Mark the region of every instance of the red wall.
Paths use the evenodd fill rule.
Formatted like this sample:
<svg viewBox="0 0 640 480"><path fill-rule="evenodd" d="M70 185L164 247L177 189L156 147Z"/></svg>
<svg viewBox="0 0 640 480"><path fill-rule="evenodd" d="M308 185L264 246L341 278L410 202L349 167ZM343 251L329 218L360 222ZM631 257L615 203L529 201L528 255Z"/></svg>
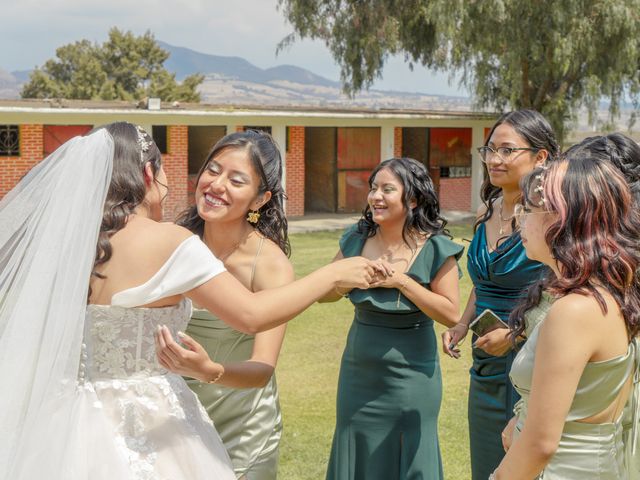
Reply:
<svg viewBox="0 0 640 480"><path fill-rule="evenodd" d="M468 212L471 211L471 177L461 177L459 178L440 178L440 183L439 198L441 210L455 210Z"/></svg>
<svg viewBox="0 0 640 480"><path fill-rule="evenodd" d="M286 203L286 212L287 216L299 216L304 214L305 160L305 131L304 127L298 126L291 126L289 129L289 148L285 155L286 169L286 193L288 197Z"/></svg>
<svg viewBox="0 0 640 480"><path fill-rule="evenodd" d="M43 125L20 125L20 149L21 155L17 157L0 157L0 198L7 194L31 168L43 159Z"/></svg>

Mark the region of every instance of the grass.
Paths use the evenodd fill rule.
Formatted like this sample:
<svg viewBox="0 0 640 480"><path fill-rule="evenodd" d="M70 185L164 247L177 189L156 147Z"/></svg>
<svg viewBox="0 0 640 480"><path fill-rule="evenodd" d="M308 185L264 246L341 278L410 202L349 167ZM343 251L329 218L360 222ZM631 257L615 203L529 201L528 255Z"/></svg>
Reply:
<svg viewBox="0 0 640 480"><path fill-rule="evenodd" d="M289 324L277 371L284 422L284 432L280 452L279 478L285 480L315 480L324 479L335 422L335 402L338 372L348 330L353 317L353 307L346 299L332 304L315 304ZM439 420L439 435L446 479L470 479L467 420L468 371L470 364L469 342L464 342L462 359L456 360L440 353L443 378L443 400ZM341 232L319 232L291 235L292 259L297 276L301 276L331 261L337 251ZM460 281L461 309L464 307L472 284L466 274L466 255L459 264L465 274ZM471 239L472 231L470 225L454 225L449 228L456 242L469 245L461 239ZM438 336L445 329L437 325L436 329Z"/></svg>

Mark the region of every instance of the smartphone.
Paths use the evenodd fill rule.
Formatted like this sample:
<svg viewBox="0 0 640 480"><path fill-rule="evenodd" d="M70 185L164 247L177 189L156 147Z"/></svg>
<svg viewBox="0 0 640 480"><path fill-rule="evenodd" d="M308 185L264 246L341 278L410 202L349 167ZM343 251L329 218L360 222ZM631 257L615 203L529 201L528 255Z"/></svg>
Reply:
<svg viewBox="0 0 640 480"><path fill-rule="evenodd" d="M509 328L507 324L498 317L494 312L489 309L486 309L481 313L470 323L469 327L479 338L489 332L499 328Z"/></svg>

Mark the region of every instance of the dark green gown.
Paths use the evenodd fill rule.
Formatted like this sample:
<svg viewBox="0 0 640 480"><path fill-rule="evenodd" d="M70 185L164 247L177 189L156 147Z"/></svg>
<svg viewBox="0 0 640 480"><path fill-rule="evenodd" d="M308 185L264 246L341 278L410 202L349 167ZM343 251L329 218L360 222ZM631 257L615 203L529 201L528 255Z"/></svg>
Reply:
<svg viewBox="0 0 640 480"><path fill-rule="evenodd" d="M504 455L500 434L513 414L513 407L519 397L509 380L508 376L515 353L512 351L503 356L497 357L490 355L479 349L473 349L473 363L470 373L470 385L468 411L472 476L472 480L486 480L499 464ZM527 258L520 235L516 232L503 242L497 250L490 253L487 246L485 224L478 227L468 250L468 271L475 288L476 300L476 315L489 308L506 322L511 312L529 285L539 279L543 269L543 265Z"/></svg>
<svg viewBox="0 0 640 480"><path fill-rule="evenodd" d="M338 386L336 426L327 475L328 480L441 480L443 476L437 433L437 421L442 395L441 375L438 358L438 343L431 320L404 296L400 295L397 289L378 288L366 290L354 289L348 296L355 307L355 317L349 333L342 360ZM441 234L429 238L419 252L407 274L426 287L447 259L452 256L458 259L464 249ZM341 237L340 248L345 257L360 255L366 239L352 227Z"/></svg>

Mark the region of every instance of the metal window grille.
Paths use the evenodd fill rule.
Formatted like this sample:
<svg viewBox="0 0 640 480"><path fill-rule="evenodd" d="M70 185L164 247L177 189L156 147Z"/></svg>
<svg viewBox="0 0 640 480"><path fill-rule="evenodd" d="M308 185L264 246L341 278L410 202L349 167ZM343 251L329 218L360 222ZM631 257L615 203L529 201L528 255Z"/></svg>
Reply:
<svg viewBox="0 0 640 480"><path fill-rule="evenodd" d="M0 125L0 156L20 156L20 134L18 125Z"/></svg>

